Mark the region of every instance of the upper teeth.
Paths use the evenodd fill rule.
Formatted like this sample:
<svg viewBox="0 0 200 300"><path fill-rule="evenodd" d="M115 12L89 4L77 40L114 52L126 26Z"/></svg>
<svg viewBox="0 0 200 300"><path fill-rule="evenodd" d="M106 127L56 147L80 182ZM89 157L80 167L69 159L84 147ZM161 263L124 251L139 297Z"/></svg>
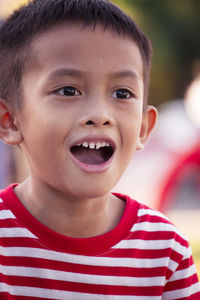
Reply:
<svg viewBox="0 0 200 300"><path fill-rule="evenodd" d="M76 146L81 146L92 149L98 149L102 147L108 147L111 145L107 142L96 142L98 143L92 142L87 143L89 142L84 142L79 144Z"/></svg>

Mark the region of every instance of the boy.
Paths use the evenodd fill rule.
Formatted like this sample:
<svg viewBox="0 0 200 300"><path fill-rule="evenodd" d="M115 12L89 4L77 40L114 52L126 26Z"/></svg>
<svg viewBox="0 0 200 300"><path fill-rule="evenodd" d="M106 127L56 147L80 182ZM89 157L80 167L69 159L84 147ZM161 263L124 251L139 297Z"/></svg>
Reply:
<svg viewBox="0 0 200 300"><path fill-rule="evenodd" d="M155 124L157 116L155 108L147 105L148 84L151 59L151 49L149 41L132 20L115 6L104 0L35 0L17 11L5 22L0 31L0 57L1 61L0 80L1 105L0 114L0 136L6 143L20 146L25 155L29 169L29 178L19 185L12 185L1 192L1 231L1 274L0 293L1 299L139 299L200 299L199 284L187 241L171 223L158 213L124 195L109 193L119 179L135 151L143 148Z"/></svg>

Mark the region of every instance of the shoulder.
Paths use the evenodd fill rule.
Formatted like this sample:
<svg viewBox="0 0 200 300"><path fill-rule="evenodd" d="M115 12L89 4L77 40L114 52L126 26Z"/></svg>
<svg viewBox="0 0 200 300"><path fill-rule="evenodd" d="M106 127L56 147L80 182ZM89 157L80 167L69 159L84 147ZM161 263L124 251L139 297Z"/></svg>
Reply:
<svg viewBox="0 0 200 300"><path fill-rule="evenodd" d="M9 204L11 204L15 205L15 197L14 193L13 188L16 184L12 184L10 185L4 189L0 190L0 220L4 220L4 221L11 218L12 219L16 218L15 217L12 212L12 208L11 210L12 205Z"/></svg>
<svg viewBox="0 0 200 300"><path fill-rule="evenodd" d="M176 238L178 238L178 237L187 243L187 239L185 235L181 233L181 231L169 220L167 216L158 211L140 203L139 202L137 217L137 223L135 224L134 225L132 229L135 230L137 226L138 229L142 229L148 232L154 232L158 233L163 234L163 239L167 232L169 236Z"/></svg>
<svg viewBox="0 0 200 300"><path fill-rule="evenodd" d="M137 216L137 221L132 228L132 232L137 231L143 231L144 238L151 238L163 245L163 247L168 247L170 246L183 254L189 246L187 238L165 215L160 212L145 205L139 204Z"/></svg>
<svg viewBox="0 0 200 300"><path fill-rule="evenodd" d="M120 197L127 201L127 207L129 210L130 214L132 213L133 209L136 210L136 218L133 224L133 226L131 230L132 232L137 230L143 230L147 232L164 232L162 233L170 232L174 234L174 236L179 235L182 239L187 240L186 236L182 234L180 230L171 222L167 216L155 209L151 208L150 207L135 200L128 196L120 194Z"/></svg>
<svg viewBox="0 0 200 300"><path fill-rule="evenodd" d="M175 225L164 215L158 211L136 201L125 195L128 204L130 205L127 207L131 207L130 203L133 203L133 207L136 208L137 206L136 216L132 224L128 238L120 242L116 247L122 247L136 249L146 253L152 252L153 256L158 257L170 257L178 263L184 257L188 257L191 253L190 247L187 239Z"/></svg>

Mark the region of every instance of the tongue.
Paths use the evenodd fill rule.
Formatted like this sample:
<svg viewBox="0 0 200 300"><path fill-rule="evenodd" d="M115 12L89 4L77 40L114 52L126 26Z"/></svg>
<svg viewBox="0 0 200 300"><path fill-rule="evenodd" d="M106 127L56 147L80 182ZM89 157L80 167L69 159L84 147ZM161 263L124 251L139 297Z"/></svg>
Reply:
<svg viewBox="0 0 200 300"><path fill-rule="evenodd" d="M72 154L80 161L86 164L95 165L101 164L105 162L102 151L99 149L100 150L86 148L80 147L73 147L73 149Z"/></svg>

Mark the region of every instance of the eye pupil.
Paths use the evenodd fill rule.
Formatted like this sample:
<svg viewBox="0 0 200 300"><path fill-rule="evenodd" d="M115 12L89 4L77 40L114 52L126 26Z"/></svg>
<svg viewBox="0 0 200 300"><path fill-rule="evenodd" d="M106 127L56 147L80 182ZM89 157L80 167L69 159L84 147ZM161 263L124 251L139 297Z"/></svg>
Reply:
<svg viewBox="0 0 200 300"><path fill-rule="evenodd" d="M75 88L71 87L66 87L62 89L64 90L63 91L64 95L72 96L75 95L76 91Z"/></svg>
<svg viewBox="0 0 200 300"><path fill-rule="evenodd" d="M122 98L127 98L129 96L129 92L128 91L124 89L119 89L121 90L116 91L116 94L117 98L124 99Z"/></svg>

